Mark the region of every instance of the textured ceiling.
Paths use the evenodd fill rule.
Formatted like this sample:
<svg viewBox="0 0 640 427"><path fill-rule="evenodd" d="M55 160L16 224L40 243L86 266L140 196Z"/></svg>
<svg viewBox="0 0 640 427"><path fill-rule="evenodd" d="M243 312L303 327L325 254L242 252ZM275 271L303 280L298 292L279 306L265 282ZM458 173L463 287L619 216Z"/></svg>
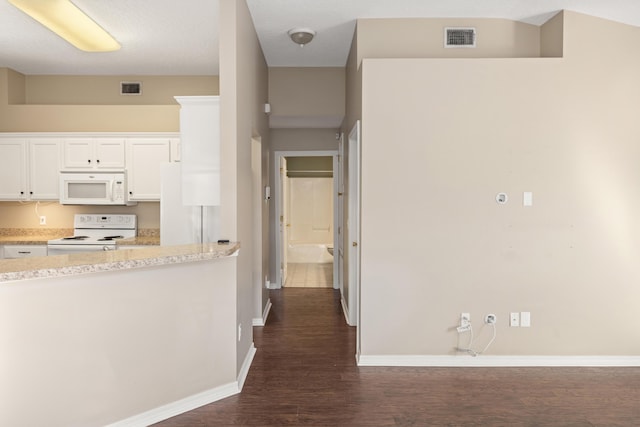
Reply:
<svg viewBox="0 0 640 427"><path fill-rule="evenodd" d="M25 74L112 75L218 75L218 0L72 0L112 34L122 45L121 51L106 53L85 53L72 47L3 0L0 0L0 67L8 67ZM345 66L357 18L406 17L482 17L511 19L539 25L563 8L640 27L640 0L247 0L266 59L269 66ZM310 27L317 32L316 38L303 49L288 40L287 31L295 27Z"/></svg>

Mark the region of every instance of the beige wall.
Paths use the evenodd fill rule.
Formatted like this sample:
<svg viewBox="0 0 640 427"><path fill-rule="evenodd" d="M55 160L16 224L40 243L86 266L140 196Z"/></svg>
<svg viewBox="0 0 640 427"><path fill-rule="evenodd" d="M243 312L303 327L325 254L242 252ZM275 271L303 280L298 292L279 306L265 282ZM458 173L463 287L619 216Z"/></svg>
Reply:
<svg viewBox="0 0 640 427"><path fill-rule="evenodd" d="M216 400L225 395L237 393L235 365L235 257L224 259L59 277L0 283L0 346L2 350L0 392L0 426L104 426L126 419L121 425L146 425L159 421L158 416L169 416L185 406L183 399L203 393L185 404ZM131 419L153 409L153 414Z"/></svg>
<svg viewBox="0 0 640 427"><path fill-rule="evenodd" d="M171 76L139 76L135 79L143 82L143 96L139 97L116 95L121 77L77 76L26 76L6 68L0 68L0 132L175 132L179 130L179 105L172 99L172 95L206 95L218 92L218 78L214 76L187 76L183 77Z"/></svg>
<svg viewBox="0 0 640 427"><path fill-rule="evenodd" d="M363 64L362 227L361 343L363 355L455 355L455 346L467 344L455 331L461 312L471 312L478 349L488 342L491 330L480 321L488 312L498 315L497 337L487 354L554 356L609 355L640 356L640 336L634 322L640 295L640 241L636 222L640 215L640 182L637 105L640 96L639 29L565 11L564 18L564 59L364 59ZM531 311L531 328L509 328L509 312ZM495 195L504 191L511 197L507 205L496 204ZM533 192L533 207L523 207L522 198L525 191ZM394 239L380 239L380 229L392 234Z"/></svg>
<svg viewBox="0 0 640 427"><path fill-rule="evenodd" d="M19 104L25 102L25 76L11 69L7 69L7 93L8 95L5 103L12 104Z"/></svg>
<svg viewBox="0 0 640 427"><path fill-rule="evenodd" d="M564 22L564 12L561 11L543 25L540 28L541 57L563 57L564 37L564 30L563 26Z"/></svg>
<svg viewBox="0 0 640 427"><path fill-rule="evenodd" d="M239 369L253 342L252 329L252 319L262 316L262 308L266 302L267 293L262 283L267 267L268 252L263 254L268 231L262 229L262 242L254 242L254 230L253 209L260 209L253 204L251 156L252 138L261 139L264 163L269 147L269 132L267 118L263 108L268 96L268 71L246 2L233 0L220 0L220 75L222 158L221 194L223 210L221 217L222 234L233 240L238 240L243 245L238 258L237 281L237 322L242 328L242 336L238 338L237 363ZM254 271L254 256L262 260L263 271ZM265 186L269 166L263 163L262 178ZM263 218L266 213L266 207L262 206Z"/></svg>
<svg viewBox="0 0 640 427"><path fill-rule="evenodd" d="M357 25L358 40L357 61L358 65L363 58L423 58L427 57L440 58L475 57L490 58L517 57L540 57L540 30L538 26L503 19L419 18L403 19L359 19ZM444 27L476 27L477 48L444 48Z"/></svg>
<svg viewBox="0 0 640 427"><path fill-rule="evenodd" d="M73 214L80 213L109 214L137 214L138 229L160 229L160 208L158 202L141 202L134 206L85 206L61 205L56 202L0 202L0 228L35 228L39 229L64 228L73 228ZM39 226L39 217L42 215L46 216L47 226Z"/></svg>
<svg viewBox="0 0 640 427"><path fill-rule="evenodd" d="M173 96L208 95L219 95L219 85L218 76L68 76L34 75L25 77L26 104L69 105L172 105L176 103ZM142 82L142 95L130 96L120 95L120 84L124 81Z"/></svg>
<svg viewBox="0 0 640 427"><path fill-rule="evenodd" d="M274 67L269 69L269 103L271 104L270 123L270 128L335 128L339 126L345 116L345 68L327 67L301 68L287 67Z"/></svg>

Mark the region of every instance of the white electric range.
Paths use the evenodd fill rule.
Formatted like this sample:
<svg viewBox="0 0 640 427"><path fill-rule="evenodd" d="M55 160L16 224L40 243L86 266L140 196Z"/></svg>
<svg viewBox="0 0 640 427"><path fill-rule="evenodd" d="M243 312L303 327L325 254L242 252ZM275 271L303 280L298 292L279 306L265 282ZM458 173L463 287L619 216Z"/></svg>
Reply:
<svg viewBox="0 0 640 427"><path fill-rule="evenodd" d="M137 236L137 220L136 215L126 214L76 214L74 217L74 235L58 239L48 241L47 245L48 255L54 255L69 254L83 252L116 250L117 239L129 238Z"/></svg>

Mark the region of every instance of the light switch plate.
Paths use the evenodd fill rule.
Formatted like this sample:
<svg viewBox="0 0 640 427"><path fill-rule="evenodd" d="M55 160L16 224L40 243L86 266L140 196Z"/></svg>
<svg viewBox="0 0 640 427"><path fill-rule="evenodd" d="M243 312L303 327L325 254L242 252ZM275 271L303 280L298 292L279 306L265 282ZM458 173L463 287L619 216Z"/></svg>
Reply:
<svg viewBox="0 0 640 427"><path fill-rule="evenodd" d="M530 312L521 312L520 315L520 326L523 327L530 327L531 325L531 323Z"/></svg>
<svg viewBox="0 0 640 427"><path fill-rule="evenodd" d="M533 206L533 193L531 192L524 192L523 195L523 206L528 206L526 207Z"/></svg>

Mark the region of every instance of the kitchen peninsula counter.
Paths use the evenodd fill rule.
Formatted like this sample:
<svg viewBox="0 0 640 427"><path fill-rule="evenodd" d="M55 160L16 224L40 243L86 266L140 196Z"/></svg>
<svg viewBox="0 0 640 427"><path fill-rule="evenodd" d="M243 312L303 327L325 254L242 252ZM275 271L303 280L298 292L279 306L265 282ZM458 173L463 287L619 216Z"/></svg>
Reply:
<svg viewBox="0 0 640 427"><path fill-rule="evenodd" d="M128 269L211 260L228 257L235 254L240 248L240 243L232 242L228 244L209 243L168 246L150 246L145 248L81 253L76 254L29 258L0 260L0 282L20 281L30 279L68 276Z"/></svg>

